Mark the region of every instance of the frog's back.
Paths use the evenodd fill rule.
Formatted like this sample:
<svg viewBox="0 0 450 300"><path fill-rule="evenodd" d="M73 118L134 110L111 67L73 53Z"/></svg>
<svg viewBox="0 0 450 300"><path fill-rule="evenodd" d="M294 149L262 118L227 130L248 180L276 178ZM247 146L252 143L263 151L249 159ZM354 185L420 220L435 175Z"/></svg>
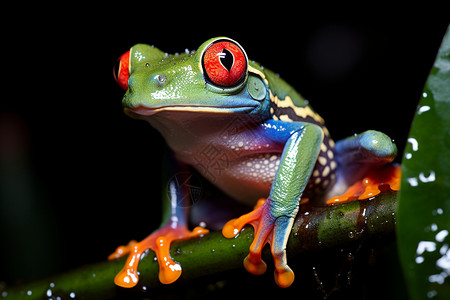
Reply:
<svg viewBox="0 0 450 300"><path fill-rule="evenodd" d="M304 122L316 124L321 127L324 133L324 138L319 156L308 184L303 197L310 197L314 194L325 192L336 180L337 163L335 156L334 142L330 136L329 132L326 127L323 118L313 110L306 100L291 86L270 70L265 69L264 73L267 78L272 84L270 90L270 115L272 119L290 122Z"/></svg>

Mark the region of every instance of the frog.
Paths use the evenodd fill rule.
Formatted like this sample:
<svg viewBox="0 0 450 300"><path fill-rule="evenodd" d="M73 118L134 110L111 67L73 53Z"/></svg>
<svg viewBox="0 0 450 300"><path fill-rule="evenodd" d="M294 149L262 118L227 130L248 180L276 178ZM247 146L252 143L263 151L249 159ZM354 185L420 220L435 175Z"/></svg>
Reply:
<svg viewBox="0 0 450 300"><path fill-rule="evenodd" d="M189 199L192 193L188 183L194 171L226 197L250 207L257 203L254 209L226 222L221 229L225 238L235 238L248 223L255 228L254 239L242 264L248 272L257 275L267 272L267 264L261 259L261 250L269 243L275 268L275 281L281 288L289 287L296 278L287 261L286 246L296 216L304 202L333 205L350 200L368 198L383 190L380 186L398 189L398 177L394 176L398 169L387 169L396 157L398 147L386 134L373 130L353 135L335 143L331 137L323 118L311 107L310 103L276 73L249 59L243 47L236 41L227 37L216 37L206 41L196 50L169 54L149 44L136 44L118 59L115 74L116 82L126 91L122 103L125 114L133 118L146 121L161 134L167 144L168 192L163 198L165 213L160 227L140 242L132 241L127 245L118 247L108 258L115 259L128 255L125 265L113 280L117 285L128 288L135 287L139 280L138 265L149 249L155 252L159 265L159 280L164 284L174 283L182 274L182 266L171 258L169 251L172 242L207 235L209 231L204 224L189 230ZM379 170L383 170L383 177L390 180L378 179Z"/></svg>

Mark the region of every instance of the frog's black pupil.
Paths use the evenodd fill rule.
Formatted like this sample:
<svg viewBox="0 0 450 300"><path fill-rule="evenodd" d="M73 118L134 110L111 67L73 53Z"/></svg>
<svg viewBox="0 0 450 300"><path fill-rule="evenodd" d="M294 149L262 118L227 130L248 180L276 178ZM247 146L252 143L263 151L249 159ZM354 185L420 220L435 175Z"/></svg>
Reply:
<svg viewBox="0 0 450 300"><path fill-rule="evenodd" d="M224 68L225 68L230 72L232 67L234 63L234 57L232 53L228 50L224 48L220 54L219 53L219 57L220 61Z"/></svg>

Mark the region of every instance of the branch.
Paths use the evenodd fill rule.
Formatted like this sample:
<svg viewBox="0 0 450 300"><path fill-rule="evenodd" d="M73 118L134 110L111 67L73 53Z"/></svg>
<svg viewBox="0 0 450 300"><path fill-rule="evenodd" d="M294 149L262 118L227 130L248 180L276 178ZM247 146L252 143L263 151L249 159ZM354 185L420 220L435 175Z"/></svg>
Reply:
<svg viewBox="0 0 450 300"><path fill-rule="evenodd" d="M371 200L357 201L334 206L318 207L307 205L302 206L292 230L287 249L288 255L292 257L308 252L342 246L364 239L377 241L391 239L395 233L395 214L397 210L397 192L380 195ZM15 299L25 297L29 299L44 299L61 297L61 299L106 299L125 295L130 296L138 291L141 296L144 285L149 291L153 287L161 285L158 279L158 264L153 253L149 253L139 264L140 280L138 286L130 290L121 288L114 285L113 280L114 276L123 266L125 259L102 262L73 270L61 275L14 287L0 289L0 297L7 299ZM201 277L242 268L242 262L246 255L253 238L254 230L250 227L246 227L235 239L225 239L220 232L213 232L203 237L174 243L171 248L171 255L173 259L181 264L183 268L183 273L179 281L186 282ZM270 260L270 251L264 251L265 259Z"/></svg>

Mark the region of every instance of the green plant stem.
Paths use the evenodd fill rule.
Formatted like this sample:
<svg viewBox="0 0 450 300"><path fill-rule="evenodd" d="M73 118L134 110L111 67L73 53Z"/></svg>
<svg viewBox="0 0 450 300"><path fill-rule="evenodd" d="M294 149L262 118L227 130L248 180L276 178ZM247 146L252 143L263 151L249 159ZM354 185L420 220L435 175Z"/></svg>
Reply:
<svg viewBox="0 0 450 300"><path fill-rule="evenodd" d="M395 232L395 215L397 208L397 192L380 195L371 200L357 201L334 206L318 207L307 205L302 206L292 230L287 249L288 256L292 258L303 253L340 246L344 246L362 239L376 241L393 239ZM107 299L119 296L131 295L137 292L141 295L143 288L150 293L152 288L160 285L158 278L158 264L153 253L149 253L139 264L140 280L138 286L132 289L124 289L114 285L113 280L115 275L122 267L125 260L106 261L76 269L60 275L26 284L8 288L0 288L0 299L41 299L56 298L67 299ZM171 248L171 257L182 265L183 272L179 282L188 282L194 279L223 272L242 268L242 261L248 253L248 249L253 239L254 230L250 227L246 227L236 238L230 239L224 238L220 232L214 232L199 238L174 243ZM263 255L268 263L270 260L270 251L264 251Z"/></svg>

